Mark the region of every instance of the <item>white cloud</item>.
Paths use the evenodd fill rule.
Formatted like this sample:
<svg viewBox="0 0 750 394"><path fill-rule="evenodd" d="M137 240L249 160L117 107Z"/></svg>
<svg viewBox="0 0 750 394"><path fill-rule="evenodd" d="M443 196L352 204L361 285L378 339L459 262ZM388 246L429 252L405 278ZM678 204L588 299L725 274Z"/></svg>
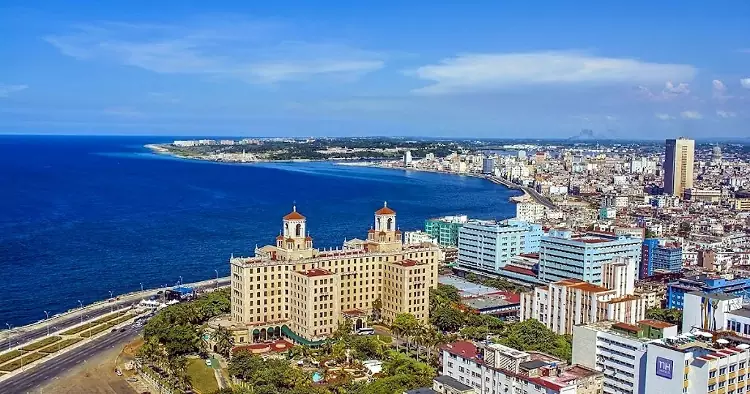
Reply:
<svg viewBox="0 0 750 394"><path fill-rule="evenodd" d="M636 87L640 95L648 99L656 101L665 101L674 99L679 97L688 96L690 92L689 84L682 82L675 84L671 81L667 81L663 89L659 93L654 93L650 88L641 85Z"/></svg>
<svg viewBox="0 0 750 394"><path fill-rule="evenodd" d="M648 63L633 59L600 57L579 52L564 51L560 52L540 52L485 54L467 54L445 59L436 64L422 66L410 73L421 79L435 82L416 91L427 94L438 94L458 92L483 91L524 85L586 83L599 84L628 83L661 83L666 80L691 80L697 72L692 65Z"/></svg>
<svg viewBox="0 0 750 394"><path fill-rule="evenodd" d="M11 94L22 91L27 89L29 87L26 85L8 85L0 83L0 97L9 97Z"/></svg>
<svg viewBox="0 0 750 394"><path fill-rule="evenodd" d="M78 59L110 62L137 67L154 72L168 74L198 74L239 79L253 83L272 83L281 81L300 80L318 76L340 76L348 78L355 78L383 67L385 63L381 54L356 49L333 43L313 43L286 39L253 23L234 25L226 28L215 21L211 26L188 27L165 25L146 25L115 23L102 23L77 27L70 33L45 37L46 41L54 46L64 54Z"/></svg>
<svg viewBox="0 0 750 394"><path fill-rule="evenodd" d="M688 110L689 111L684 111L680 113L680 116L684 119L689 119L693 120L702 119L703 117L701 113L696 111Z"/></svg>
<svg viewBox="0 0 750 394"><path fill-rule="evenodd" d="M717 116L721 117L722 118L729 118L736 117L736 113L734 112L729 111L717 110L716 112Z"/></svg>
<svg viewBox="0 0 750 394"><path fill-rule="evenodd" d="M712 81L712 97L717 100L721 101L725 101L732 97L727 95L727 86L721 81L716 79Z"/></svg>
<svg viewBox="0 0 750 394"><path fill-rule="evenodd" d="M674 117L668 114L664 113L657 113L656 112L655 117L661 120L670 120L675 119Z"/></svg>
<svg viewBox="0 0 750 394"><path fill-rule="evenodd" d="M740 79L740 83L743 88L750 89L750 78L742 78L744 79Z"/></svg>

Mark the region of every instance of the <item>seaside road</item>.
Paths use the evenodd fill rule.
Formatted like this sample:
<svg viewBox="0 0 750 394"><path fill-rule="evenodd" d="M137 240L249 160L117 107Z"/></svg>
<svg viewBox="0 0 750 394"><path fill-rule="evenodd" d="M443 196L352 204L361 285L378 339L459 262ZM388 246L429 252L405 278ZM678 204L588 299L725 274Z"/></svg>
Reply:
<svg viewBox="0 0 750 394"><path fill-rule="evenodd" d="M81 322L81 314L85 315L83 321L91 320L109 313L113 310L116 311L124 309L144 298L155 296L160 289L153 289L127 296L124 299L110 303L101 303L94 306L87 306L82 310L77 311L68 316L61 316L57 318L50 319L49 323L50 327L56 327L51 332L60 331L72 327ZM0 338L0 351L6 351L9 341L12 347L23 345L34 340L44 338L47 334L47 322L40 324L35 324L36 328L11 334L10 340L6 337ZM214 287L216 282L194 287L196 291ZM220 287L229 285L229 279L222 278L218 281ZM191 284L185 284L185 286L191 286ZM5 332L7 336L7 329Z"/></svg>
<svg viewBox="0 0 750 394"><path fill-rule="evenodd" d="M52 379L101 352L113 347L123 346L133 340L138 336L140 330L129 328L124 332L109 333L91 342L69 351L20 373L0 383L0 391L4 394L13 394L30 393L37 387L47 384Z"/></svg>

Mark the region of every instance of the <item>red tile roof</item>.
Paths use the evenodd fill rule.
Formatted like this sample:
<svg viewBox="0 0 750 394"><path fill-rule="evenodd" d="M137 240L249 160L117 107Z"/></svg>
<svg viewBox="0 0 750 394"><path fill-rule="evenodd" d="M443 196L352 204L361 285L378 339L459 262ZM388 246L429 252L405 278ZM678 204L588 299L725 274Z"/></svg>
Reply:
<svg viewBox="0 0 750 394"><path fill-rule="evenodd" d="M309 277L332 275L330 271L322 269L311 269L303 272L299 272L299 273Z"/></svg>
<svg viewBox="0 0 750 394"><path fill-rule="evenodd" d="M536 276L536 275L532 270L524 268L511 265L506 265L503 269L503 270L517 273L529 276Z"/></svg>
<svg viewBox="0 0 750 394"><path fill-rule="evenodd" d="M384 206L375 212L375 214L380 215L392 215L396 213L395 211L390 208L387 207L387 203L384 203Z"/></svg>

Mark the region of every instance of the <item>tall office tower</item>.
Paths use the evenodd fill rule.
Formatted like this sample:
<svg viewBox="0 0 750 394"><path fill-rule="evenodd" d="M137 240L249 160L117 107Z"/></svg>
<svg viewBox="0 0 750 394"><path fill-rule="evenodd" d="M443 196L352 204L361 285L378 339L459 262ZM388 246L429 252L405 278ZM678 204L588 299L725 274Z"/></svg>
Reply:
<svg viewBox="0 0 750 394"><path fill-rule="evenodd" d="M664 166L664 194L683 196L685 189L689 189L693 187L693 176L694 154L695 141L683 137L676 139L667 139Z"/></svg>

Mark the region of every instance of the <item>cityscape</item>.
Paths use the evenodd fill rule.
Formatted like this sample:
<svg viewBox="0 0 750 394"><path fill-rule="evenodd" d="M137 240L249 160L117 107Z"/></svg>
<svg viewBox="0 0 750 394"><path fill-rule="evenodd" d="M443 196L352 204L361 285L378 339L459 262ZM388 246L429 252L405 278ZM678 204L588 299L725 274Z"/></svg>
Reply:
<svg viewBox="0 0 750 394"><path fill-rule="evenodd" d="M0 394L750 394L750 1L463 1L344 2L339 0L69 2L4 0L0 9L0 179Z"/></svg>
<svg viewBox="0 0 750 394"><path fill-rule="evenodd" d="M690 138L667 139L661 146L613 143L505 144L451 143L457 150L442 156L426 151L436 142L412 142L424 146L413 151L401 141L389 139L388 151L400 152L399 159L334 160L338 165L445 173L473 177L519 192L508 201L516 206L513 218L493 219L457 215L425 218L423 229L401 229L395 204L373 202L372 221L361 224L361 237L348 238L342 233L340 246L319 248L314 243L316 228L309 226L303 207L292 203L287 213L279 212L279 235L267 234L268 244L228 259L229 278L217 277L202 282L141 291L75 309L20 329L7 326L7 348L0 353L0 384L10 389L35 386L72 356L94 353L114 343L127 342L113 369L132 390L179 392L283 392L301 389L319 392L494 393L744 393L750 348L750 202L749 181L750 153L742 145L698 144ZM228 142L174 142L180 146L234 146ZM236 144L264 145L263 138ZM283 378L267 381L269 372ZM280 143L308 144L314 140Z"/></svg>

